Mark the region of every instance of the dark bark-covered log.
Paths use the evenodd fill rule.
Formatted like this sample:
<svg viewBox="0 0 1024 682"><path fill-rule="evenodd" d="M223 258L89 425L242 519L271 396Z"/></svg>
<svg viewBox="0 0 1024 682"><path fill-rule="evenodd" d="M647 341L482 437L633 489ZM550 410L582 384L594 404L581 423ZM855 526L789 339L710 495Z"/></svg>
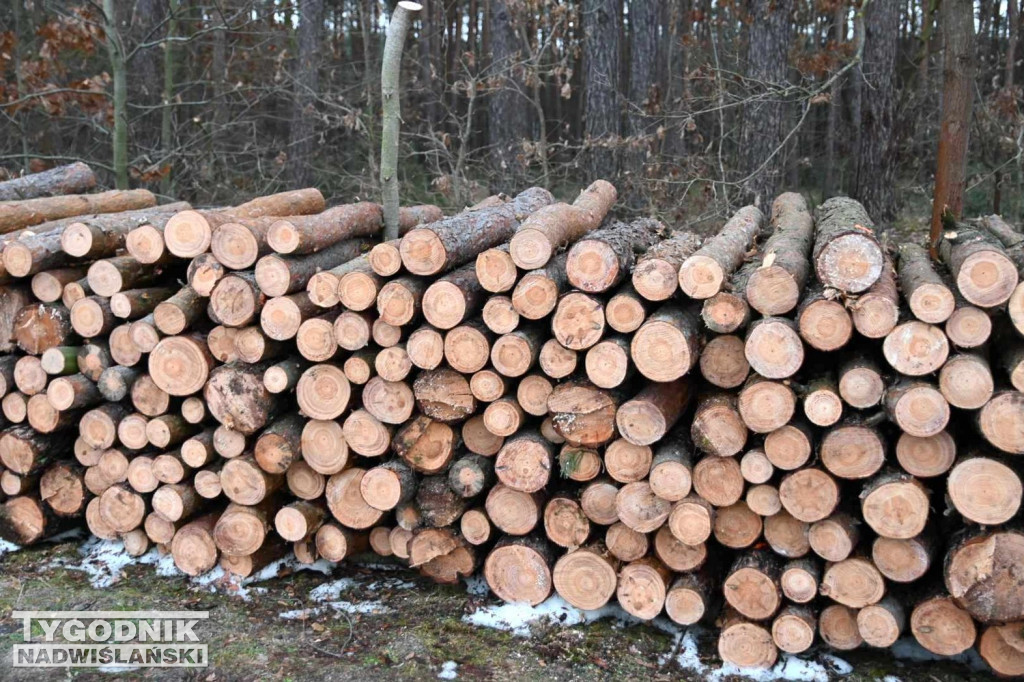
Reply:
<svg viewBox="0 0 1024 682"><path fill-rule="evenodd" d="M946 321L953 312L956 306L955 296L942 277L935 269L926 250L916 244L901 244L899 251L899 279L903 295L911 311L917 319L930 324L938 324Z"/></svg>
<svg viewBox="0 0 1024 682"><path fill-rule="evenodd" d="M671 297L678 289L679 284L678 275L681 266L700 246L701 240L699 236L689 232L678 231L651 246L637 261L632 273L632 285L636 292L645 299L651 301L663 301Z"/></svg>
<svg viewBox="0 0 1024 682"><path fill-rule="evenodd" d="M706 327L712 331L721 334L728 334L746 328L750 320L750 307L746 298L746 291L750 278L758 266L754 260L742 266L731 275L727 284L711 297L704 299L701 310L701 317Z"/></svg>
<svg viewBox="0 0 1024 682"><path fill-rule="evenodd" d="M90 214L115 213L152 207L156 205L156 197L147 190L114 190L93 194L79 194L18 200L0 204L0 233L5 233L51 221Z"/></svg>
<svg viewBox="0 0 1024 682"><path fill-rule="evenodd" d="M860 203L845 197L833 197L815 209L815 239L812 255L818 280L825 286L837 289L846 294L857 294L870 289L881 276L884 265L884 256L874 232L875 226Z"/></svg>
<svg viewBox="0 0 1024 682"><path fill-rule="evenodd" d="M853 326L849 313L843 303L833 298L829 293L818 286L814 286L807 291L800 303L797 313L797 325L800 336L807 344L818 350L828 352L840 349L852 338Z"/></svg>
<svg viewBox="0 0 1024 682"><path fill-rule="evenodd" d="M1001 242L989 233L958 224L955 229L945 232L939 245L939 254L948 267L960 294L969 302L982 308L991 308L1007 302L1019 282L1017 266L1007 255Z"/></svg>
<svg viewBox="0 0 1024 682"><path fill-rule="evenodd" d="M954 539L946 555L943 571L947 590L957 604L968 611L973 618L983 623L994 623L1018 621L1024 618L1024 586L1019 568L1024 558L1024 533L1008 528L1001 530L982 530L968 533Z"/></svg>
<svg viewBox="0 0 1024 682"><path fill-rule="evenodd" d="M81 162L77 162L10 179L0 183L0 201L14 201L61 195L77 194L93 189L97 183L95 175L89 166Z"/></svg>
<svg viewBox="0 0 1024 682"><path fill-rule="evenodd" d="M576 288L586 292L597 293L606 291L623 281L633 268L637 254L646 251L666 229L659 221L644 218L628 224L616 221L590 232L570 247L567 253L566 272L569 282Z"/></svg>
<svg viewBox="0 0 1024 682"><path fill-rule="evenodd" d="M63 251L71 256L90 260L114 256L117 252L127 246L127 236L134 230L143 226L148 226L155 230L161 230L166 223L176 212L192 208L187 202L177 202L147 209L91 216L77 219L65 227L60 240ZM151 259L149 263L157 262Z"/></svg>
<svg viewBox="0 0 1024 682"><path fill-rule="evenodd" d="M803 196L796 193L783 193L773 201L769 224L773 229L772 235L760 249L760 261L757 268L751 275L746 287L746 296L750 306L765 316L785 315L796 307L810 273L809 255L814 241L814 223Z"/></svg>
<svg viewBox="0 0 1024 682"><path fill-rule="evenodd" d="M722 227L717 234L708 239L696 252L685 260L679 271L679 286L688 297L700 300L709 298L719 292L727 279L740 265L762 227L764 216L756 206L746 206L733 215Z"/></svg>

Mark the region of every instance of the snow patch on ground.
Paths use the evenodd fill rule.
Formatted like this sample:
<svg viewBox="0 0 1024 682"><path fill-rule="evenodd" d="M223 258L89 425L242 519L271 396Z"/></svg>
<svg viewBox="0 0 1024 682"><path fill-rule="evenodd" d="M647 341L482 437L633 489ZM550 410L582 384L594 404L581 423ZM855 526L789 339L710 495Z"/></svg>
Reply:
<svg viewBox="0 0 1024 682"><path fill-rule="evenodd" d="M0 539L0 558L2 558L8 554L16 552L20 550L21 546L12 543L2 539Z"/></svg>
<svg viewBox="0 0 1024 682"><path fill-rule="evenodd" d="M378 615L393 612L391 608L379 601L352 602L341 600L326 602L323 606L292 610L278 613L279 618L290 620L305 620L331 610L351 614L371 614Z"/></svg>
<svg viewBox="0 0 1024 682"><path fill-rule="evenodd" d="M458 677L457 670L457 663L453 661L446 661L442 666L440 671L437 676L439 679L450 680L456 679Z"/></svg>

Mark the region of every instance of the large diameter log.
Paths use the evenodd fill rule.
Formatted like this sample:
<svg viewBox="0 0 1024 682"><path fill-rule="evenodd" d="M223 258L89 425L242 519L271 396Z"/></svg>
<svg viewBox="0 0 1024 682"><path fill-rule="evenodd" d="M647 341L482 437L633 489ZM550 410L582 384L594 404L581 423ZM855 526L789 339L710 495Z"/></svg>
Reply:
<svg viewBox="0 0 1024 682"><path fill-rule="evenodd" d="M938 370L946 361L949 351L949 341L941 328L918 321L910 321L899 325L885 337L883 344L883 354L891 366L902 374L909 376L921 376Z"/></svg>
<svg viewBox="0 0 1024 682"><path fill-rule="evenodd" d="M410 231L404 236L400 245L400 252L403 263L408 271L417 275L430 275L437 274L472 261L480 252L503 243L509 239L526 216L551 203L554 199L548 191L540 188L531 188L520 194L509 203L481 210L458 214Z"/></svg>
<svg viewBox="0 0 1024 682"><path fill-rule="evenodd" d="M413 391L419 410L429 417L443 422L452 423L465 420L476 411L476 399L473 395L468 382L462 375L448 368L442 368L437 370L422 372L417 376L413 386Z"/></svg>
<svg viewBox="0 0 1024 682"><path fill-rule="evenodd" d="M662 382L673 381L688 373L698 361L701 332L701 325L695 308L685 308L669 302L648 318L634 335L631 344L631 356L641 374L650 380Z"/></svg>
<svg viewBox="0 0 1024 682"><path fill-rule="evenodd" d="M604 180L597 180L584 190L572 205L561 203L543 206L519 225L510 243L510 253L515 264L526 271L544 266L558 249L577 240L584 235L599 226L617 198L617 192L614 186Z"/></svg>
<svg viewBox="0 0 1024 682"><path fill-rule="evenodd" d="M599 545L580 547L563 555L555 564L553 570L553 585L558 594L575 607L587 610L601 608L614 596L617 585L617 573L618 563L614 557L610 557L605 549Z"/></svg>
<svg viewBox="0 0 1024 682"><path fill-rule="evenodd" d="M724 616L718 638L718 652L723 661L742 668L759 668L768 669L775 665L778 658L778 651L769 629L759 624L745 621L734 611Z"/></svg>
<svg viewBox="0 0 1024 682"><path fill-rule="evenodd" d="M20 349L32 355L39 355L53 347L70 345L74 335L70 311L62 305L38 305L26 305L14 315L10 338L14 340Z"/></svg>
<svg viewBox="0 0 1024 682"><path fill-rule="evenodd" d="M990 308L1001 305L1009 300L1019 281L1018 268L1007 255L1000 241L987 232L973 229L965 225L957 225L957 229L945 232L939 246L939 254L949 268L960 294L969 302L983 308Z"/></svg>
<svg viewBox="0 0 1024 682"><path fill-rule="evenodd" d="M950 417L950 407L945 397L936 386L927 382L912 380L902 380L888 389L885 396L885 408L890 421L898 425L903 432L916 437L928 437L936 435L946 427Z"/></svg>
<svg viewBox="0 0 1024 682"><path fill-rule="evenodd" d="M268 423L277 410L279 403L279 396L266 390L263 380L263 374L269 364L248 365L241 363L218 367L209 373L209 379L206 383L203 392L210 413L218 422L227 427L246 435L252 434Z"/></svg>
<svg viewBox="0 0 1024 682"><path fill-rule="evenodd" d="M992 526L1007 522L1016 516L1020 508L1023 492L1021 479L1011 467L995 459L984 457L971 457L959 461L952 469L947 480L947 491L953 507L966 519L982 525Z"/></svg>
<svg viewBox="0 0 1024 682"><path fill-rule="evenodd" d="M773 229L772 236L761 246L758 266L750 276L746 288L746 297L751 306L765 316L785 315L796 307L810 272L809 254L814 240L814 223L803 196L796 193L785 193L778 196L771 206L770 225Z"/></svg>
<svg viewBox="0 0 1024 682"><path fill-rule="evenodd" d="M315 189L301 189L257 198L238 206L223 210L203 211L186 210L178 213L168 221L164 229L164 239L169 252L181 258L193 258L209 249L214 228L225 223L268 216L291 216L318 213L324 210L325 202L320 192Z"/></svg>
<svg viewBox="0 0 1024 682"><path fill-rule="evenodd" d="M93 189L97 183L95 175L91 168L83 162L74 163L60 166L51 169L14 178L0 182L0 201L13 201L61 195L78 194Z"/></svg>
<svg viewBox="0 0 1024 682"><path fill-rule="evenodd" d="M205 341L200 335L176 336L166 337L159 342L150 354L148 360L149 375L160 388L172 396L186 396L200 391L205 385L215 363Z"/></svg>
<svg viewBox="0 0 1024 682"><path fill-rule="evenodd" d="M812 257L818 279L824 286L833 288L847 294L856 294L867 290L880 278L884 264L884 256L874 232L874 224L860 203L845 197L833 197L815 209L815 239Z"/></svg>
<svg viewBox="0 0 1024 682"><path fill-rule="evenodd" d="M576 288L591 293L598 293L606 291L625 279L633 268L637 253L646 251L666 229L664 225L653 219L643 218L628 224L616 221L590 232L569 248L566 263L566 271L569 282Z"/></svg>
<svg viewBox="0 0 1024 682"><path fill-rule="evenodd" d="M930 324L938 324L946 321L955 309L956 301L954 294L934 267L926 250L921 246L914 244L901 244L899 251L899 279L903 295L911 311L917 319Z"/></svg>
<svg viewBox="0 0 1024 682"><path fill-rule="evenodd" d="M829 565L824 573L820 590L822 594L847 607L858 609L881 601L886 592L884 579L872 562L867 558L856 556Z"/></svg>
<svg viewBox="0 0 1024 682"><path fill-rule="evenodd" d="M1020 623L988 626L983 633L978 644L978 653L998 675L1008 677L1018 677L1024 674L1024 642L1021 642Z"/></svg>
<svg viewBox="0 0 1024 682"><path fill-rule="evenodd" d="M32 496L24 495L10 498L0 506L0 538L19 545L30 545L56 534L64 527L61 520L40 500Z"/></svg>
<svg viewBox="0 0 1024 682"><path fill-rule="evenodd" d="M914 637L921 646L938 656L954 656L962 653L974 645L977 635L975 623L968 612L960 608L947 595L940 595L923 600L915 605L910 616L910 629Z"/></svg>
<svg viewBox="0 0 1024 682"><path fill-rule="evenodd" d="M632 284L637 293L645 299L651 301L663 301L671 297L678 289L678 274L681 266L700 246L701 240L699 236L689 232L679 231L653 245L638 259L632 275Z"/></svg>
<svg viewBox="0 0 1024 682"><path fill-rule="evenodd" d="M745 356L751 368L761 376L771 379L785 379L796 373L802 365L804 356L804 347L795 324L787 318L775 317L767 317L754 322L749 328L745 343Z"/></svg>
<svg viewBox="0 0 1024 682"><path fill-rule="evenodd" d="M747 206L742 208L725 223L717 234L708 239L695 253L686 259L679 270L679 286L684 293L691 298L701 300L709 298L720 291L728 276L739 267L761 229L764 219L762 212L755 206Z"/></svg>
<svg viewBox="0 0 1024 682"><path fill-rule="evenodd" d="M67 225L61 234L60 241L63 251L71 256L90 260L113 256L119 250L126 247L127 237L130 232L142 226L150 226L154 229L161 229L174 213L192 208L187 202L177 202L147 209L99 215L81 218Z"/></svg>
<svg viewBox="0 0 1024 682"><path fill-rule="evenodd" d="M929 514L929 492L925 486L911 476L896 472L888 472L880 475L865 485L860 497L862 518L879 536L897 539L907 539L917 536L924 530Z"/></svg>
<svg viewBox="0 0 1024 682"><path fill-rule="evenodd" d="M749 378L739 394L737 403L740 415L747 427L755 433L770 433L786 425L792 419L796 406L796 397L792 389L783 382L771 381L754 374Z"/></svg>
<svg viewBox="0 0 1024 682"><path fill-rule="evenodd" d="M570 443L575 445L594 446L609 442L615 435L615 415L620 399L618 395L597 388L587 382L577 381L569 381L558 385L548 398L548 410L552 417L555 430Z"/></svg>
<svg viewBox="0 0 1024 682"><path fill-rule="evenodd" d="M383 517L384 512L372 507L365 502L360 491L362 479L366 472L363 468L353 467L332 475L328 481L324 495L330 510L335 519L344 526L352 529L359 530L372 527Z"/></svg>
<svg viewBox="0 0 1024 682"><path fill-rule="evenodd" d="M93 194L70 195L14 201L0 204L0 233L6 233L50 221L89 214L114 213L152 207L156 205L156 197L147 190L114 190Z"/></svg>
<svg viewBox="0 0 1024 682"><path fill-rule="evenodd" d="M970 533L954 541L946 556L944 568L945 584L950 595L958 605L965 609L977 620L983 623L1018 621L1024 619L1024 579L1019 567L1024 559L1024 534L1017 530L1007 529Z"/></svg>
<svg viewBox="0 0 1024 682"><path fill-rule="evenodd" d="M782 593L779 582L782 567L778 557L769 552L758 551L740 555L733 564L723 582L723 591L726 602L744 616L753 620L765 620L771 618L782 604Z"/></svg>

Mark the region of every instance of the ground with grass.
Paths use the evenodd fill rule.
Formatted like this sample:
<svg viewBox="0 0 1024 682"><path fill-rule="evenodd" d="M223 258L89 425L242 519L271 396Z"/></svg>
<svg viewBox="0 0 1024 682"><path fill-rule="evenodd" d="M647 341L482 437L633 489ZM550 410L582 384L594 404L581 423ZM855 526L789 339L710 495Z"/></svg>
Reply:
<svg viewBox="0 0 1024 682"><path fill-rule="evenodd" d="M208 610L211 616L196 631L209 646L211 667L199 670L143 669L121 672L79 669L67 673L78 679L107 679L116 674L133 679L253 680L382 680L461 679L569 680L616 679L733 679L735 671L721 670L714 656L714 642L704 634L645 624L627 624L612 608L600 619L576 625L581 613L556 607L549 617L525 624L523 608L505 610L477 585L437 586L398 566L352 563L322 572L285 568L274 578L241 586L222 578L197 582L168 570L170 563L153 552L142 566L93 541L89 555L83 557L79 541L69 541L9 553L0 560L0 680L39 680L41 670L11 668L13 645L24 640L20 622L9 618L12 610ZM957 682L985 677L961 662L895 660L886 653L863 651L833 657L818 651L807 665L795 660L761 679L846 680L929 680Z"/></svg>

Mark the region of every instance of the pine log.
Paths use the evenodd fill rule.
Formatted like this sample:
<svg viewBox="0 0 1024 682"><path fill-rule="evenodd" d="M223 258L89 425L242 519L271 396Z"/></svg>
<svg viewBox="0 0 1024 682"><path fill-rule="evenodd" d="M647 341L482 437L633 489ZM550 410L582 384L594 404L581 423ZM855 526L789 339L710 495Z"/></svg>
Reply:
<svg viewBox="0 0 1024 682"><path fill-rule="evenodd" d="M827 561L832 562L842 561L850 556L856 548L860 537L859 528L859 521L847 514L840 512L813 523L809 529L808 536L811 548L816 554Z"/></svg>
<svg viewBox="0 0 1024 682"><path fill-rule="evenodd" d="M424 524L428 526L438 528L452 525L467 508L467 501L449 487L447 475L425 477L419 481L415 500Z"/></svg>
<svg viewBox="0 0 1024 682"><path fill-rule="evenodd" d="M1016 391L998 391L975 415L976 426L983 437L993 446L1004 452L1015 454L1024 454L1024 438L1017 427L1024 418L1024 394Z"/></svg>
<svg viewBox="0 0 1024 682"><path fill-rule="evenodd" d="M912 477L900 472L888 472L880 475L866 484L860 496L862 518L879 536L897 539L907 539L918 535L924 530L929 514L929 490L918 481Z"/></svg>
<svg viewBox="0 0 1024 682"><path fill-rule="evenodd" d="M780 650L793 654L799 654L809 649L813 644L817 628L817 620L813 610L807 607L790 605L783 608L773 621L771 630L773 640Z"/></svg>
<svg viewBox="0 0 1024 682"><path fill-rule="evenodd" d="M554 588L561 597L576 608L588 610L601 608L611 600L615 593L618 580L618 563L614 557L610 557L606 549L599 544L575 548L558 559L554 566L552 573Z"/></svg>
<svg viewBox="0 0 1024 682"><path fill-rule="evenodd" d="M551 569L554 559L552 550L544 539L532 538L508 538L500 542L488 555L483 568L484 577L493 592L500 598L510 603L523 602L535 607L550 596L553 585Z"/></svg>
<svg viewBox="0 0 1024 682"><path fill-rule="evenodd" d="M1024 619L1024 588L1019 568L1024 557L1024 535L1016 529L970 531L953 540L945 557L944 574L946 588L956 604L967 610L974 619L983 623L1013 622Z"/></svg>
<svg viewBox="0 0 1024 682"><path fill-rule="evenodd" d="M239 363L218 367L210 373L203 392L210 414L219 422L225 426L246 435L252 434L268 423L279 407L280 402L277 395L269 393L263 383L263 374L268 364L250 365ZM300 395L300 390L297 386L296 395ZM302 407L303 400L300 396L299 402Z"/></svg>
<svg viewBox="0 0 1024 682"><path fill-rule="evenodd" d="M755 372L769 379L785 379L796 373L801 367L804 357L804 348L795 324L787 318L771 317L758 320L750 325L745 342L745 355L750 366Z"/></svg>
<svg viewBox="0 0 1024 682"><path fill-rule="evenodd" d="M70 266L61 268L54 268L35 274L31 281L31 290L33 295L43 303L53 303L61 301L66 286L77 282L86 276L87 268L83 266ZM70 304L65 305L70 308Z"/></svg>
<svg viewBox="0 0 1024 682"><path fill-rule="evenodd" d="M567 377L575 371L577 363L577 352L564 347L555 339L548 339L541 348L538 357L538 363L545 374L553 379L559 379Z"/></svg>
<svg viewBox="0 0 1024 682"><path fill-rule="evenodd" d="M600 388L612 389L622 385L634 372L635 368L631 361L629 346L629 338L623 335L617 335L599 342L587 351L584 364L588 379Z"/></svg>
<svg viewBox="0 0 1024 682"><path fill-rule="evenodd" d="M520 536L527 535L536 528L542 517L543 497L537 493L532 494L514 490L498 482L488 492L485 502L485 508L488 516L494 525L500 530L509 535Z"/></svg>
<svg viewBox="0 0 1024 682"><path fill-rule="evenodd" d="M187 269L187 282L200 296L209 297L221 278L227 274L228 270L210 253L202 253L192 259Z"/></svg>
<svg viewBox="0 0 1024 682"><path fill-rule="evenodd" d="M810 273L809 255L814 241L814 223L803 197L796 193L783 193L773 201L769 224L773 228L772 235L760 249L760 261L757 268L751 275L746 288L746 296L752 308L766 316L785 315L796 307Z"/></svg>
<svg viewBox="0 0 1024 682"><path fill-rule="evenodd" d="M662 612L668 590L671 574L668 568L655 557L646 557L629 563L620 569L618 583L616 587L616 596L620 606L629 614L642 620L652 620Z"/></svg>
<svg viewBox="0 0 1024 682"><path fill-rule="evenodd" d="M826 287L834 288L845 294L856 294L869 290L881 276L884 265L884 255L875 235L875 226L860 202L844 197L832 197L815 209L815 237L812 255L818 280Z"/></svg>
<svg viewBox="0 0 1024 682"><path fill-rule="evenodd" d="M1024 674L1024 644L1021 640L1020 623L990 626L985 629L978 643L978 653L987 664L999 675L1007 677L1018 677Z"/></svg>
<svg viewBox="0 0 1024 682"><path fill-rule="evenodd" d="M51 221L90 214L115 213L153 207L157 204L155 196L147 190L114 190L93 194L83 194L36 198L0 203L0 233L5 233Z"/></svg>
<svg viewBox="0 0 1024 682"><path fill-rule="evenodd" d="M950 416L950 408L945 396L936 386L928 382L913 380L902 380L887 389L884 402L889 420L897 425L904 432L915 437L928 437L936 435L947 426Z"/></svg>
<svg viewBox="0 0 1024 682"><path fill-rule="evenodd" d="M637 445L650 445L662 439L680 418L691 400L693 391L690 383L685 377L675 381L664 383L652 383L631 399L620 406L616 413L616 424L619 431L628 441Z"/></svg>
<svg viewBox="0 0 1024 682"><path fill-rule="evenodd" d="M718 654L724 662L743 668L757 668L768 669L775 665L778 658L778 651L769 630L764 626L746 621L734 612L729 612L722 618L718 640Z"/></svg>
<svg viewBox="0 0 1024 682"><path fill-rule="evenodd" d="M897 539L878 537L872 542L872 560L881 573L889 580L899 583L908 583L920 579L930 569L935 551L935 543L928 533L906 539Z"/></svg>
<svg viewBox="0 0 1024 682"><path fill-rule="evenodd" d="M784 382L767 380L757 375L751 375L738 395L737 403L739 414L748 428L755 433L769 433L782 427L792 419L796 408L796 395Z"/></svg>
<svg viewBox="0 0 1024 682"><path fill-rule="evenodd" d="M735 388L743 384L749 374L750 368L745 356L745 343L742 338L732 335L721 335L710 339L702 349L699 361L701 374L708 382L717 387L727 389Z"/></svg>
<svg viewBox="0 0 1024 682"><path fill-rule="evenodd" d="M706 327L715 333L726 334L745 328L750 320L750 307L746 299L746 290L750 277L757 269L757 262L751 261L742 266L730 276L727 286L723 285L722 290L703 300L701 315Z"/></svg>
<svg viewBox="0 0 1024 682"><path fill-rule="evenodd" d="M646 318L649 305L636 291L632 284L628 282L621 286L607 301L605 308L606 321L609 327L618 332L624 334L633 332L638 329Z"/></svg>
<svg viewBox="0 0 1024 682"><path fill-rule="evenodd" d="M828 565L823 575L820 590L821 594L847 607L858 609L880 602L885 595L885 580L870 560L859 555L844 560Z"/></svg>
<svg viewBox="0 0 1024 682"><path fill-rule="evenodd" d="M830 473L842 479L865 479L877 473L884 463L887 450L887 443L878 430L856 418L851 417L837 426L831 428L822 439L818 454L821 462Z"/></svg>
<svg viewBox="0 0 1024 682"><path fill-rule="evenodd" d="M13 325L9 338L14 340L23 352L33 355L39 355L52 347L73 345L74 333L69 310L62 305L27 305L19 310L13 317Z"/></svg>
<svg viewBox="0 0 1024 682"><path fill-rule="evenodd" d="M663 301L668 299L677 291L679 283L678 274L681 266L700 246L701 240L699 236L689 232L677 231L670 236L654 244L638 258L632 274L632 285L636 292L645 299L651 301Z"/></svg>
<svg viewBox="0 0 1024 682"><path fill-rule="evenodd" d="M841 419L843 412L843 403L834 374L829 374L816 378L809 382L803 394L803 411L808 421L816 426L823 427L831 426Z"/></svg>
<svg viewBox="0 0 1024 682"><path fill-rule="evenodd" d="M721 457L728 457L741 452L747 438L747 428L739 413L736 396L728 393L719 392L706 394L698 398L696 410L692 420L690 435L695 446L702 451Z"/></svg>
<svg viewBox="0 0 1024 682"><path fill-rule="evenodd" d="M790 560L783 565L779 580L780 587L783 594L789 601L800 604L805 604L812 601L817 595L821 572L820 565L816 560L808 558Z"/></svg>
<svg viewBox="0 0 1024 682"><path fill-rule="evenodd" d="M530 270L543 267L560 248L576 241L589 232L598 228L618 197L614 186L603 180L597 180L584 190L572 205L561 203L546 205L535 210L535 215L530 216L518 226L510 243L510 253L516 265L525 270Z"/></svg>
<svg viewBox="0 0 1024 682"><path fill-rule="evenodd" d="M609 290L625 279L634 267L637 253L642 253L659 240L659 236L667 229L655 219L641 218L629 224L617 221L612 222L586 234L567 250L566 274L573 287L589 293L599 293Z"/></svg>
<svg viewBox="0 0 1024 682"><path fill-rule="evenodd" d="M801 558L809 554L811 550L809 540L809 524L793 517L789 512L783 510L763 520L763 532L765 541L776 554L791 559Z"/></svg>
<svg viewBox="0 0 1024 682"><path fill-rule="evenodd" d="M834 649L842 651L852 650L860 647L863 642L856 621L857 611L840 604L832 604L824 608L819 615L818 624L820 634L824 642Z"/></svg>
<svg viewBox="0 0 1024 682"><path fill-rule="evenodd" d="M982 308L990 308L1001 305L1009 300L1019 280L1017 267L1007 255L1000 241L989 233L958 224L955 230L945 231L939 245L939 255L948 267L960 294L969 302Z"/></svg>
<svg viewBox="0 0 1024 682"><path fill-rule="evenodd" d="M763 213L755 206L747 206L742 208L728 220L716 234L705 241L699 249L686 259L680 268L678 277L680 289L691 298L701 300L709 298L719 292L729 276L738 269L761 229L764 221Z"/></svg>
<svg viewBox="0 0 1024 682"><path fill-rule="evenodd" d="M997 459L986 457L968 457L957 462L950 471L947 481L947 492L950 503L965 519L979 524L992 526L1007 522L1016 516L1021 504L1023 490L1020 477L1011 467Z"/></svg>
<svg viewBox="0 0 1024 682"><path fill-rule="evenodd" d="M402 262L399 248L402 239L394 239L374 246L367 255L371 266L375 273L384 277L389 277L398 273L402 267Z"/></svg>
<svg viewBox="0 0 1024 682"><path fill-rule="evenodd" d="M910 629L917 642L928 651L940 656L954 656L962 653L974 645L977 635L975 623L968 612L960 608L947 595L938 595L919 602L914 607L910 617Z"/></svg>
<svg viewBox="0 0 1024 682"><path fill-rule="evenodd" d="M494 368L504 376L514 378L521 377L527 373L538 360L541 347L545 340L543 331L537 327L525 327L506 334L495 340L490 349L490 359Z"/></svg>
<svg viewBox="0 0 1024 682"><path fill-rule="evenodd" d="M27 396L32 396L44 392L49 378L41 365L41 360L34 356L22 356L17 361L13 370L13 378L15 386L19 391Z"/></svg>
<svg viewBox="0 0 1024 682"><path fill-rule="evenodd" d="M697 362L701 335L701 326L695 309L682 307L669 302L648 318L634 335L631 345L631 356L639 372L652 381L666 382L675 380L689 372Z"/></svg>
<svg viewBox="0 0 1024 682"><path fill-rule="evenodd" d="M144 226L161 232L164 225L176 212L192 208L187 202L177 202L148 209L105 214L76 219L65 227L61 236L61 245L64 252L71 256L90 260L114 256L117 252L127 246L127 237L133 231Z"/></svg>
<svg viewBox="0 0 1024 682"><path fill-rule="evenodd" d="M883 397L885 389L885 383L878 365L870 358L862 356L854 356L839 366L839 375L838 390L843 400L852 407L859 409L865 409L879 404Z"/></svg>
<svg viewBox="0 0 1024 682"><path fill-rule="evenodd" d="M838 350L847 344L852 337L853 326L850 316L845 306L818 286L813 286L805 293L797 312L797 327L801 338L811 347L826 352Z"/></svg>
<svg viewBox="0 0 1024 682"><path fill-rule="evenodd" d="M899 280L904 298L915 317L923 322L931 324L939 324L946 321L953 312L956 306L955 296L942 277L935 269L926 250L918 244L900 244L899 253Z"/></svg>
<svg viewBox="0 0 1024 682"><path fill-rule="evenodd" d="M665 605L665 612L673 622L686 626L694 625L712 616L715 610L717 603L714 587L715 582L709 573L705 571L701 571L677 576L672 583L666 596Z"/></svg>
<svg viewBox="0 0 1024 682"><path fill-rule="evenodd" d="M0 182L0 201L12 201L81 193L93 189L97 181L94 173L89 166L81 161L26 175Z"/></svg>
<svg viewBox="0 0 1024 682"><path fill-rule="evenodd" d="M970 305L961 297L957 294L957 304L955 310L946 321L944 329L950 341L955 347L963 349L974 349L984 344L992 334L992 321L987 312L980 308ZM1012 303L1008 308L1012 314Z"/></svg>
<svg viewBox="0 0 1024 682"><path fill-rule="evenodd" d="M444 345L444 353L445 359L451 368L461 373L469 375L481 370L486 366L489 357L494 336L479 320L473 320L452 329L445 334Z"/></svg>
<svg viewBox="0 0 1024 682"><path fill-rule="evenodd" d="M71 324L76 333L84 338L92 338L109 334L117 324L117 320L110 307L110 298L98 296L90 296L77 301L72 307L70 313Z"/></svg>
<svg viewBox="0 0 1024 682"><path fill-rule="evenodd" d="M523 192L507 204L451 216L425 226L413 229L403 237L399 247L403 263L408 271L417 275L434 275L473 261L480 252L498 245L508 240L528 215L551 203L553 198L548 191L540 188L532 188Z"/></svg>

